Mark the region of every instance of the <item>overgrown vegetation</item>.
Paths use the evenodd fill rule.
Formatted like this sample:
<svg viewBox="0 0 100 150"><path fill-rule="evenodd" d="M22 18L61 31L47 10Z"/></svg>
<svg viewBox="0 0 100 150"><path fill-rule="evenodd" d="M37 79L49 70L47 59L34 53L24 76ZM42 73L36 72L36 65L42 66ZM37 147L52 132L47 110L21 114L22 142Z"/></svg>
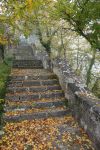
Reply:
<svg viewBox="0 0 100 150"><path fill-rule="evenodd" d="M6 90L6 85L8 78L8 76L10 72L10 68L11 68L9 64L9 62L7 59L6 61L8 64L7 64L0 62L0 118L1 118L3 110L4 99ZM1 119L0 122L1 124Z"/></svg>

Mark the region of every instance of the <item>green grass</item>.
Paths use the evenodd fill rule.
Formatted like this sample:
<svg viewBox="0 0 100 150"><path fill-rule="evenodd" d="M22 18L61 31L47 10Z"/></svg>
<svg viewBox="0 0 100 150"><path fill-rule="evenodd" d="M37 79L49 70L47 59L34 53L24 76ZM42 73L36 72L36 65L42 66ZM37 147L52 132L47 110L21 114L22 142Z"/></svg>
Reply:
<svg viewBox="0 0 100 150"><path fill-rule="evenodd" d="M4 98L5 94L5 88L8 77L8 76L10 72L10 66L7 65L3 63L0 63L0 99Z"/></svg>
<svg viewBox="0 0 100 150"><path fill-rule="evenodd" d="M1 63L0 61L0 119L3 111L3 109L4 99L6 91L6 85L10 71L11 66L8 64L8 65L4 63ZM1 121L0 120L0 122L1 122Z"/></svg>

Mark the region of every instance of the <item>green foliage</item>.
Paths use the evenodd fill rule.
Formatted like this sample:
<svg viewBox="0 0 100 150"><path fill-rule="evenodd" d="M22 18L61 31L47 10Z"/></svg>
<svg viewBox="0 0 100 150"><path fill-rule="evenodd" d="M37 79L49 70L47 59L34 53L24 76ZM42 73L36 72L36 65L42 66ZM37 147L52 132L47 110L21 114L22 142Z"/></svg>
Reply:
<svg viewBox="0 0 100 150"><path fill-rule="evenodd" d="M0 63L0 98L4 98L5 92L5 88L7 79L10 72L10 67L7 65L3 63L4 64Z"/></svg>
<svg viewBox="0 0 100 150"><path fill-rule="evenodd" d="M0 117L1 117L3 110L4 99L0 99Z"/></svg>
<svg viewBox="0 0 100 150"><path fill-rule="evenodd" d="M11 57L5 57L4 62L7 66L8 64L8 67L11 67L12 65L13 58Z"/></svg>
<svg viewBox="0 0 100 150"><path fill-rule="evenodd" d="M99 99L100 97L100 78L97 78L94 85L92 89L92 91Z"/></svg>
<svg viewBox="0 0 100 150"><path fill-rule="evenodd" d="M63 19L67 21L68 21L71 26L77 33L85 38L90 43L92 47L99 48L100 48L99 42L100 34L99 29L100 31L99 21L100 15L99 10L100 8L99 1L83 0L77 0L73 1L67 0L58 0L55 6L58 17Z"/></svg>
<svg viewBox="0 0 100 150"><path fill-rule="evenodd" d="M15 30L18 30L23 33L27 37L30 35L33 29L33 24L36 24L37 20L37 16L39 21L41 25L45 27L45 29L53 25L52 27L54 27L55 23L54 19L56 18L57 19L60 21L62 19L66 20L71 26L71 28L75 31L80 35L84 37L91 45L91 46L95 48L95 49L100 48L99 42L100 34L99 29L100 31L99 21L100 15L99 10L100 4L99 6L99 1L83 0L73 0L75 1L67 0L60 0L54 1L50 0L44 1L46 0L27 0L25 1L21 0L20 2L18 1L8 0L10 1L3 1L3 8L2 6L3 14L0 18L1 22L8 24L7 26L13 27L12 28L12 32L13 30L15 35ZM51 11L52 8L52 13Z"/></svg>
<svg viewBox="0 0 100 150"><path fill-rule="evenodd" d="M6 90L6 84L8 77L8 76L10 72L10 66L7 65L3 63L0 63L0 119L3 111L4 98Z"/></svg>
<svg viewBox="0 0 100 150"><path fill-rule="evenodd" d="M58 0L55 4L55 11L56 19L62 20L60 19L62 19L69 23L70 27L70 29L76 32L81 36L82 36L90 43L92 52L92 58L89 63L86 77L87 76L86 82L87 86L89 85L91 78L91 73L93 66L95 62L95 58L97 50L98 49L100 49L100 31L99 33L100 28L99 21L100 15L99 10L100 8L99 1L83 0L73 0L75 1L67 0Z"/></svg>
<svg viewBox="0 0 100 150"><path fill-rule="evenodd" d="M34 103L32 103L33 108L36 104Z"/></svg>

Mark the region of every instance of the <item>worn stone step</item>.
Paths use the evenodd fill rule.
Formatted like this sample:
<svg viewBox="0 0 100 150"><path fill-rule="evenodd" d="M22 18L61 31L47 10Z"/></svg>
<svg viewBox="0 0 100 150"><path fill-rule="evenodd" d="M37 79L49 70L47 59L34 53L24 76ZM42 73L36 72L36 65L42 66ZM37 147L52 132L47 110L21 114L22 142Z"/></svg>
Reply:
<svg viewBox="0 0 100 150"><path fill-rule="evenodd" d="M35 57L31 55L27 56L21 56L21 54L19 54L16 56L16 60L34 60L35 58Z"/></svg>
<svg viewBox="0 0 100 150"><path fill-rule="evenodd" d="M31 76L29 78L35 76L36 77L43 76L41 77L46 76L53 76L54 74L50 69L46 70L48 69L23 69L13 68L11 71L10 77L14 77L12 76L16 77L14 76L21 77L23 76L27 79L27 77L24 76L29 76Z"/></svg>
<svg viewBox="0 0 100 150"><path fill-rule="evenodd" d="M6 93L6 96L14 96L27 95L32 95L37 94L38 96L38 93L40 97L42 94L46 94L57 93L63 93L63 90L50 90L38 91L39 92L35 91L37 92L33 91L29 91L27 88L27 91L23 92L19 92L9 93L10 92Z"/></svg>
<svg viewBox="0 0 100 150"><path fill-rule="evenodd" d="M7 106L11 107L16 106L20 107L18 106L23 106L34 105L35 102L50 102L63 101L64 101L67 107L68 103L68 100L63 97L61 98L55 98L57 97L53 98L54 99L51 98L47 99L49 98L44 98L39 100L35 99L37 100L32 100L20 101L16 101L6 100L5 102L5 106L9 107Z"/></svg>
<svg viewBox="0 0 100 150"><path fill-rule="evenodd" d="M13 94L16 93L31 92L34 92L32 93L36 92L40 92L53 91L61 90L61 86L57 85L52 86L51 84L51 86L50 85L46 86L41 86L27 87L15 87L9 88L11 87L7 88L7 93Z"/></svg>
<svg viewBox="0 0 100 150"><path fill-rule="evenodd" d="M49 109L45 111L33 113L26 113L25 115L25 113L21 115L11 116L5 116L4 114L3 119L5 122L17 122L25 120L41 119L45 119L51 117L61 117L65 116L69 114L69 109L62 109L64 110L57 109L53 108L55 109Z"/></svg>
<svg viewBox="0 0 100 150"><path fill-rule="evenodd" d="M40 76L43 75L41 76L50 75L55 74L49 69L19 69L15 68L14 70L14 67L11 71L11 76L17 76L15 75L20 76Z"/></svg>
<svg viewBox="0 0 100 150"><path fill-rule="evenodd" d="M28 54L24 52L25 57L24 55L23 57L23 53L17 53L15 59L18 60L32 60L36 59L35 56L31 55L33 54Z"/></svg>
<svg viewBox="0 0 100 150"><path fill-rule="evenodd" d="M31 66L25 65L27 66L20 66L22 65L19 66L15 65L17 66L13 66L13 68L26 69L40 69L44 67L40 66L33 66L29 65Z"/></svg>
<svg viewBox="0 0 100 150"><path fill-rule="evenodd" d="M32 100L37 100L45 98L60 98L64 97L64 93L61 91L60 93L59 91L57 92L45 93L47 92L37 94L37 92L35 95L35 93L31 95L27 95L23 94L22 96L22 94L18 95L13 95L9 96L11 95L6 95L5 100L17 101L21 101Z"/></svg>
<svg viewBox="0 0 100 150"><path fill-rule="evenodd" d="M51 85L59 84L59 81L56 79L50 79L52 80L48 79L50 80L39 80L41 81L37 80L25 81L21 82L23 81L17 81L19 82L15 81L14 83L14 81L10 81L8 87L18 87L31 86L38 86Z"/></svg>
<svg viewBox="0 0 100 150"><path fill-rule="evenodd" d="M7 111L5 112L5 116L12 117L18 115L28 114L35 113L43 112L55 110L64 110L67 108L63 106L58 106L56 107L44 107L40 108L42 107L36 108L38 107L33 107L30 109L20 108L19 110L19 108L11 110L12 111Z"/></svg>
<svg viewBox="0 0 100 150"><path fill-rule="evenodd" d="M40 60L14 60L13 63L13 68L27 68L25 69L30 68L43 68L42 61Z"/></svg>
<svg viewBox="0 0 100 150"><path fill-rule="evenodd" d="M30 64L35 65L41 65L42 63L42 61L40 60L35 59L33 60L15 60L17 59L13 60L13 64L19 64L19 65L23 64L24 66L25 63L29 65L32 65Z"/></svg>
<svg viewBox="0 0 100 150"><path fill-rule="evenodd" d="M5 112L10 111L16 111L22 109L29 110L27 109L38 108L47 108L60 107L65 105L65 101L52 101L44 102L38 101L40 102L34 102L33 104L29 105L15 105L11 106L7 105L4 106L4 110Z"/></svg>
<svg viewBox="0 0 100 150"><path fill-rule="evenodd" d="M44 80L53 79L57 79L57 76L55 74L49 73L51 74L43 75L35 75L29 76L31 75L17 76L11 76L10 75L9 80L13 82L14 81L21 81L34 80Z"/></svg>
<svg viewBox="0 0 100 150"><path fill-rule="evenodd" d="M24 51L24 52L22 50L14 55L24 57L28 56L27 57L31 58L29 57L31 57L35 59L34 54L32 57L32 53L29 53L29 51ZM31 60L29 59L23 59L26 60ZM23 52L24 53L24 54L25 56L23 56ZM21 58L20 60L22 60Z"/></svg>

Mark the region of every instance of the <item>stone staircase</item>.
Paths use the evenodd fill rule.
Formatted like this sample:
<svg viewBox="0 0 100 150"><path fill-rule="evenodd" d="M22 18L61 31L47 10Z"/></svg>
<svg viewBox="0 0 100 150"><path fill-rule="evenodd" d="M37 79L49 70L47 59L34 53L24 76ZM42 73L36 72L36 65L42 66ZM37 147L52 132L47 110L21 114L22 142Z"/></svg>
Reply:
<svg viewBox="0 0 100 150"><path fill-rule="evenodd" d="M0 149L3 150L32 150L94 150L92 142L88 139L88 135L80 128L78 124L72 116L70 111L67 105L67 101L62 90L57 77L54 73L49 70L44 69L41 60L14 60L12 69L7 88L7 93L5 99L5 109L4 107L5 112L3 118L6 123L5 127L5 134L0 141L1 145ZM10 142L10 148L8 147Z"/></svg>
<svg viewBox="0 0 100 150"><path fill-rule="evenodd" d="M60 87L59 82L56 75L49 71L44 69L35 69L31 70L32 72L30 73L30 70L25 70L27 69L23 70L20 70L20 72L16 77L16 75L11 75L7 90L5 108L6 114L4 118L7 121L16 121L29 120L41 118L56 117L61 117L65 115L69 112L64 105L65 97L64 99L64 94ZM22 71L26 71L29 72L24 74L26 75L21 74ZM14 112L11 114L15 114L15 115L6 115L11 113L10 112ZM21 67L25 68L25 67L24 63ZM28 102L32 103L26 105L27 101ZM17 102L21 103L18 105L16 105ZM11 106L13 102L14 104L15 105ZM41 65L43 63L40 63L40 67ZM26 114L22 112L24 112L25 110ZM13 74L13 70L12 69L12 74ZM32 113L28 113L28 111L30 112ZM33 68L35 67L34 65ZM18 114L17 116L16 113Z"/></svg>

